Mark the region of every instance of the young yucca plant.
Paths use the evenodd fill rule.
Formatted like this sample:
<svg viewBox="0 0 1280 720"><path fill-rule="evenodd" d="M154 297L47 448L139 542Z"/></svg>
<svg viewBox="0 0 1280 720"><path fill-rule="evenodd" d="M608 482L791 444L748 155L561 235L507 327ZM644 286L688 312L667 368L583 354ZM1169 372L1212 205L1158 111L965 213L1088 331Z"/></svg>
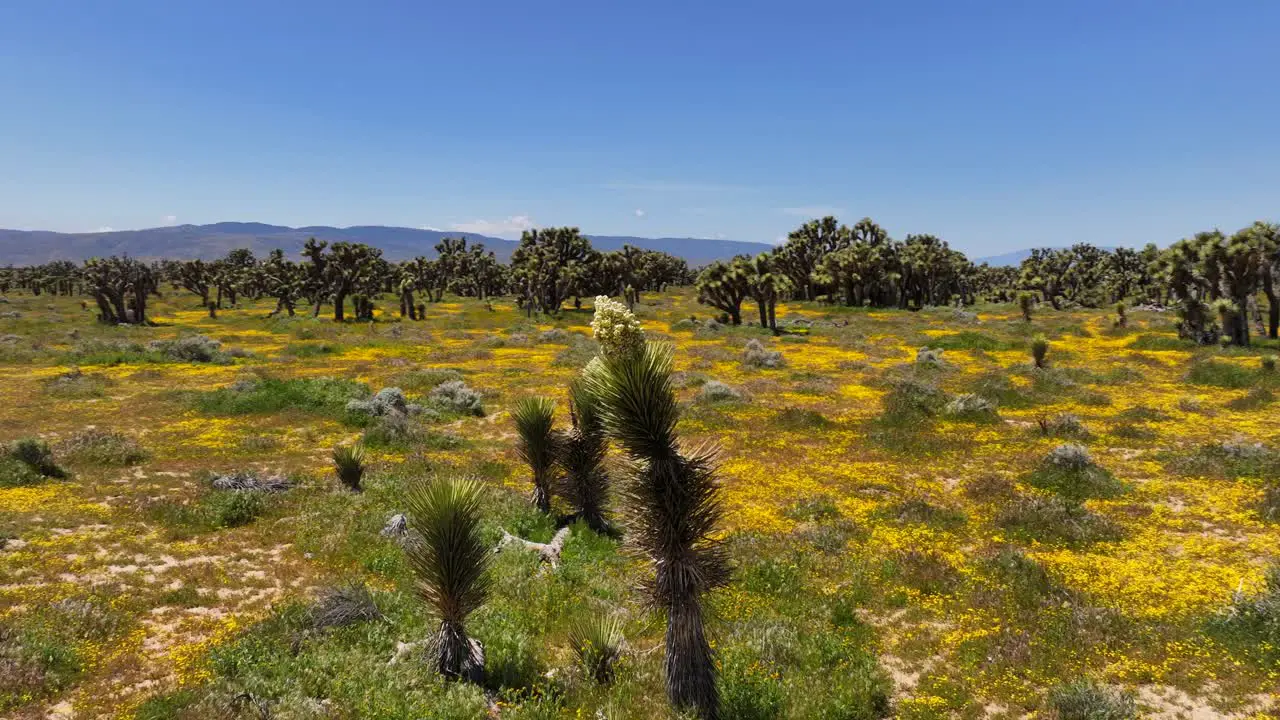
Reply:
<svg viewBox="0 0 1280 720"><path fill-rule="evenodd" d="M576 379L569 386L572 429L561 438L558 460L562 470L558 484L559 493L575 510L577 517L583 520L594 531L604 534L615 533L607 517L607 507L611 491L610 480L605 465L608 444L598 399L582 379Z"/></svg>
<svg viewBox="0 0 1280 720"><path fill-rule="evenodd" d="M621 619L617 615L593 613L586 616L570 627L568 637L571 646L580 663L594 681L601 684L608 684L613 680L616 663L621 657L624 638Z"/></svg>
<svg viewBox="0 0 1280 720"><path fill-rule="evenodd" d="M517 451L521 459L530 466L534 487L531 501L543 513L550 513L551 488L554 480L556 463L562 441L554 426L555 402L545 397L522 398L517 402L512 412L518 435Z"/></svg>
<svg viewBox="0 0 1280 720"><path fill-rule="evenodd" d="M1017 298L1018 304L1023 317L1024 321L1031 322L1034 303L1034 297L1029 292L1021 292Z"/></svg>
<svg viewBox="0 0 1280 720"><path fill-rule="evenodd" d="M728 582L727 560L722 545L714 538L722 513L713 453L704 449L686 453L681 447L675 432L679 413L672 382L672 347L646 342L638 321L624 306L605 297L597 297L593 328L603 354L588 365L584 374L586 385L599 400L604 424L610 436L622 446L634 465L634 475L625 493L634 527L628 528L628 537L653 563L656 575L646 580L644 589L652 606L667 617L664 670L668 697L678 710L694 710L704 720L713 720L719 717L719 701L714 660L705 632L702 604L705 593Z"/></svg>
<svg viewBox="0 0 1280 720"><path fill-rule="evenodd" d="M1127 309L1126 305L1122 300L1116 304L1115 308L1117 317L1114 325L1117 327L1123 328L1127 326Z"/></svg>
<svg viewBox="0 0 1280 720"><path fill-rule="evenodd" d="M1037 368L1043 369L1047 367L1047 355L1049 348L1049 342L1045 336L1041 334L1034 337L1031 346L1031 351L1036 369Z"/></svg>
<svg viewBox="0 0 1280 720"><path fill-rule="evenodd" d="M55 478L66 478L66 471L58 465L48 444L42 440L29 438L16 441L8 450L9 455L25 464L33 471L44 477Z"/></svg>
<svg viewBox="0 0 1280 720"><path fill-rule="evenodd" d="M1278 359L1276 355L1267 355L1262 357L1260 362L1262 371L1267 374L1273 374L1276 372Z"/></svg>
<svg viewBox="0 0 1280 720"><path fill-rule="evenodd" d="M416 578L416 592L434 611L440 622L437 633L431 643L432 660L438 672L448 678L464 678L479 682L483 673L483 652L478 642L468 638L465 628L466 618L487 600L492 581L489 572L490 550L481 537L479 526L484 487L472 479L438 479L410 485L405 498L411 540L406 543L406 555Z"/></svg>
<svg viewBox="0 0 1280 720"><path fill-rule="evenodd" d="M362 487L361 483L365 468L364 462L365 452L363 445L355 444L353 445L340 445L335 447L332 454L336 474L341 483L349 489L355 492L362 492Z"/></svg>

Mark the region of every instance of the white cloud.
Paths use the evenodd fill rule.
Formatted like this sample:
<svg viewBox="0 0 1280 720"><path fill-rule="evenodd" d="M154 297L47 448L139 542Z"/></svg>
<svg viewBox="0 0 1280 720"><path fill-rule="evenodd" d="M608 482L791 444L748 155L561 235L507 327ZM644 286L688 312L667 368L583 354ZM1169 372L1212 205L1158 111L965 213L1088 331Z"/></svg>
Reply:
<svg viewBox="0 0 1280 720"><path fill-rule="evenodd" d="M442 232L442 229L427 225L423 225L418 227L421 230L437 232Z"/></svg>
<svg viewBox="0 0 1280 720"><path fill-rule="evenodd" d="M845 213L845 209L837 207L820 205L814 206L805 206L781 208L780 211L785 214L809 219L830 216L838 216Z"/></svg>
<svg viewBox="0 0 1280 720"><path fill-rule="evenodd" d="M177 224L177 216L172 214L164 216L163 221L166 226L172 226Z"/></svg>
<svg viewBox="0 0 1280 720"><path fill-rule="evenodd" d="M646 215L646 211L638 208L634 210L634 215L638 218L642 218Z"/></svg>
<svg viewBox="0 0 1280 720"><path fill-rule="evenodd" d="M95 232L100 233L107 233L114 232L113 228L109 226L102 226L97 228Z"/></svg>
<svg viewBox="0 0 1280 720"><path fill-rule="evenodd" d="M507 238L518 238L523 231L531 229L535 226L530 217L526 215L516 215L499 221L477 220L467 223L452 223L451 228L455 231Z"/></svg>

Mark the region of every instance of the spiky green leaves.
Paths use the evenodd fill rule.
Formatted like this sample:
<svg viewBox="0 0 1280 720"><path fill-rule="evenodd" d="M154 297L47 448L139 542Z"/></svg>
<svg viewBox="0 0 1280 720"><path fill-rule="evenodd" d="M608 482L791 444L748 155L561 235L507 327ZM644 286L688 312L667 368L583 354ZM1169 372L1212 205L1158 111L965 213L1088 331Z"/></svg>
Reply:
<svg viewBox="0 0 1280 720"><path fill-rule="evenodd" d="M406 513L410 528L418 537L407 545L408 559L417 579L416 584L419 595L432 606L440 618L460 622L485 602L492 584L488 572L490 553L480 534L480 522L484 489L477 481L470 479L435 479L410 486L406 494Z"/></svg>
<svg viewBox="0 0 1280 720"><path fill-rule="evenodd" d="M624 639L621 619L617 615L593 613L581 619L570 628L568 638L570 645L586 673L597 683L606 684L612 681L616 664L622 653L622 644Z"/></svg>
<svg viewBox="0 0 1280 720"><path fill-rule="evenodd" d="M531 469L534 486L532 500L541 512L550 512L550 493L555 474L555 466L562 439L554 428L555 402L542 396L519 399L512 412L518 436L517 452L520 457Z"/></svg>
<svg viewBox="0 0 1280 720"><path fill-rule="evenodd" d="M1036 368L1043 368L1047 367L1047 355L1049 348L1049 341L1044 335L1039 334L1032 340L1031 351Z"/></svg>
<svg viewBox="0 0 1280 720"><path fill-rule="evenodd" d="M647 343L640 353L629 357L603 358L588 365L583 376L587 388L599 399L605 426L610 434L633 456L648 458L670 455L676 451L675 427L678 420L679 411L671 381L673 347L667 344Z"/></svg>
<svg viewBox="0 0 1280 720"><path fill-rule="evenodd" d="M355 492L362 492L361 480L365 471L364 461L365 453L363 445L356 444L352 445L341 445L334 448L332 455L336 474L341 483L349 489Z"/></svg>
<svg viewBox="0 0 1280 720"><path fill-rule="evenodd" d="M712 651L704 633L701 604L703 593L726 583L729 575L724 550L714 537L722 512L712 453L703 451L687 455L681 451L675 431L678 410L671 382L672 351L669 345L649 343L637 354L599 358L590 364L584 374L585 387L599 399L605 428L630 456L635 472L625 491L631 522L628 537L654 563L655 573L645 584L650 603L667 616L665 675L668 697L677 708L695 708L703 720L718 718L719 702Z"/></svg>
<svg viewBox="0 0 1280 720"><path fill-rule="evenodd" d="M410 485L405 498L410 537L406 545L406 554L416 578L415 584L418 595L430 606L440 620L440 629L433 645L438 670L447 677L459 677L463 672L465 663L476 654L464 630L465 619L486 601L493 582L489 573L490 551L479 533L484 488L477 481L469 479L437 479Z"/></svg>
<svg viewBox="0 0 1280 720"><path fill-rule="evenodd" d="M599 399L582 379L576 379L569 386L572 429L563 436L558 459L562 472L558 486L560 495L573 506L577 514L596 532L607 533L612 532L606 513L610 492L610 479L604 465L608 447Z"/></svg>

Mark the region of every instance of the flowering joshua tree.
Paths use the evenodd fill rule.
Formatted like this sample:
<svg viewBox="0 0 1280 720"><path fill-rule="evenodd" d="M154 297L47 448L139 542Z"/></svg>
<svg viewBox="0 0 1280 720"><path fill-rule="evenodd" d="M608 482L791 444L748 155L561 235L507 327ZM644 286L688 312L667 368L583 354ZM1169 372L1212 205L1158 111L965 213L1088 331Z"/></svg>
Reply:
<svg viewBox="0 0 1280 720"><path fill-rule="evenodd" d="M645 581L644 589L653 607L667 616L665 674L668 698L677 709L694 709L703 720L715 720L719 715L719 701L712 652L704 630L702 599L707 592L728 582L728 567L722 546L712 537L722 513L715 475L714 453L703 448L690 452L680 448L675 430L679 411L671 381L673 351L670 345L646 342L640 323L624 304L597 296L592 327L602 352L584 370L584 383L599 402L605 428L634 462L635 472L625 492L631 523L628 536L652 562L656 573Z"/></svg>

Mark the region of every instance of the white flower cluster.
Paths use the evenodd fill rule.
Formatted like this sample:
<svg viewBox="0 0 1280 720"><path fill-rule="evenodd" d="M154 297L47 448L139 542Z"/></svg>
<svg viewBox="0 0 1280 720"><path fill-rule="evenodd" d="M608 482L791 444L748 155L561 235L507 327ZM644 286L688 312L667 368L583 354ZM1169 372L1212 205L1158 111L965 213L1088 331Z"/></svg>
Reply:
<svg viewBox="0 0 1280 720"><path fill-rule="evenodd" d="M596 296L592 326L595 338L599 344L604 355L609 358L618 358L637 354L643 349L645 340L644 332L639 321L625 304L613 300L606 296Z"/></svg>

